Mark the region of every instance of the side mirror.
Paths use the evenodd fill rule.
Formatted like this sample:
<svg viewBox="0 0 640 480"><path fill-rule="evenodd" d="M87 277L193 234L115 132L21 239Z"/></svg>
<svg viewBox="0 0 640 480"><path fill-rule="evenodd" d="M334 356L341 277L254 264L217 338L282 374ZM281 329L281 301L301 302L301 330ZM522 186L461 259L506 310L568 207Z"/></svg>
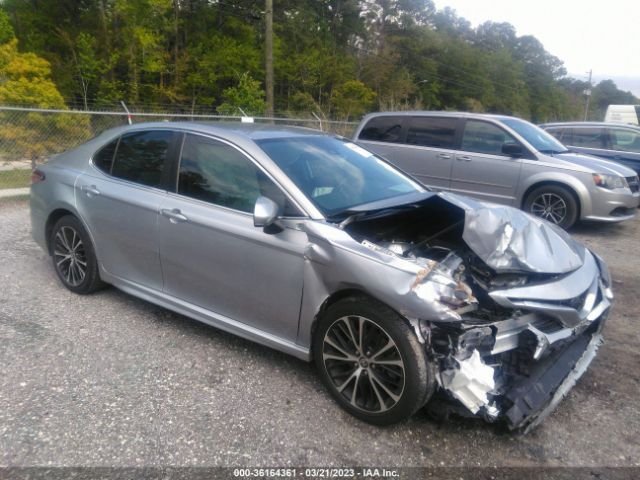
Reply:
<svg viewBox="0 0 640 480"><path fill-rule="evenodd" d="M501 148L502 153L510 157L515 158L522 157L524 153L522 146L516 143L504 143Z"/></svg>
<svg viewBox="0 0 640 480"><path fill-rule="evenodd" d="M254 226L266 228L273 224L278 217L279 209L278 205L270 199L263 196L257 198L254 208L253 218Z"/></svg>

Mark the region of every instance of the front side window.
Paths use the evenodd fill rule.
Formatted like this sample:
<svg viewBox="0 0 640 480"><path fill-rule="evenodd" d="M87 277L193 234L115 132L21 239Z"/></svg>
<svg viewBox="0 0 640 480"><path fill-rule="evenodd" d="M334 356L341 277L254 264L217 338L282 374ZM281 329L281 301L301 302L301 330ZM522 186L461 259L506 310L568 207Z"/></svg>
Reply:
<svg viewBox="0 0 640 480"><path fill-rule="evenodd" d="M401 139L402 127L402 117L384 116L379 116L371 119L366 125L360 133L359 139L364 140L398 143Z"/></svg>
<svg viewBox="0 0 640 480"><path fill-rule="evenodd" d="M248 158L238 150L224 143L196 135L187 134L183 145L178 176L177 193L206 202L252 214L258 196L266 196L281 206L282 214L286 216L302 216L301 212L290 203L280 188L272 181Z"/></svg>
<svg viewBox="0 0 640 480"><path fill-rule="evenodd" d="M430 117L415 117L411 119L408 130L406 142L409 144L423 146L452 149L455 145L455 136L458 119L454 118Z"/></svg>
<svg viewBox="0 0 640 480"><path fill-rule="evenodd" d="M631 130L621 129L610 129L610 136L612 149L637 153L640 153L640 133Z"/></svg>
<svg viewBox="0 0 640 480"><path fill-rule="evenodd" d="M417 192L425 191L408 177L370 152L353 143L332 137L318 136L300 136L298 137L265 139L255 141L279 167L316 206L326 216L331 216L355 206Z"/></svg>
<svg viewBox="0 0 640 480"><path fill-rule="evenodd" d="M598 128L573 128L571 134L565 141L565 144L578 147L603 149L605 146L605 140L602 129Z"/></svg>
<svg viewBox="0 0 640 480"><path fill-rule="evenodd" d="M546 131L558 140L565 144L568 144L568 140L570 139L570 136L565 129L559 128L547 128Z"/></svg>
<svg viewBox="0 0 640 480"><path fill-rule="evenodd" d="M507 143L515 144L518 143L515 138L502 129L490 123L481 121L468 120L465 125L462 141L461 149L465 151L489 154L498 155L503 155L502 150L503 145Z"/></svg>
<svg viewBox="0 0 640 480"><path fill-rule="evenodd" d="M116 152L112 169L112 175L122 179L153 187L161 186L169 149L175 133L168 131L158 130L129 133L122 136Z"/></svg>

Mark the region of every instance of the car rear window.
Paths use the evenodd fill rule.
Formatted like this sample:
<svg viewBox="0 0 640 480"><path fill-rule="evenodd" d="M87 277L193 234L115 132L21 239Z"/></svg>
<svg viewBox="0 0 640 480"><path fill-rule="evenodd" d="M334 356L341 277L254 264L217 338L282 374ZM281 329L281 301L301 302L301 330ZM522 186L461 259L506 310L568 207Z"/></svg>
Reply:
<svg viewBox="0 0 640 480"><path fill-rule="evenodd" d="M364 140L380 141L384 142L397 143L401 141L402 125L402 117L384 116L379 116L371 119L360 132L359 139Z"/></svg>
<svg viewBox="0 0 640 480"><path fill-rule="evenodd" d="M122 136L117 149L111 174L116 177L152 187L157 187L161 185L169 147L173 139L174 132L162 130L130 133Z"/></svg>
<svg viewBox="0 0 640 480"><path fill-rule="evenodd" d="M455 144L456 128L458 122L458 118L426 117L415 117L410 120L406 143L414 145L426 146L442 148L454 148Z"/></svg>

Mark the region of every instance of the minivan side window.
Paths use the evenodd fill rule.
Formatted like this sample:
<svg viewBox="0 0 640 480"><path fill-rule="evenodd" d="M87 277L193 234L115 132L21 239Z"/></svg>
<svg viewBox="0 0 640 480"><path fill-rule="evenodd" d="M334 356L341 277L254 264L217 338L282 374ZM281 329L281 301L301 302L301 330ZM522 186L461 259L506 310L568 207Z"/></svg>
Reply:
<svg viewBox="0 0 640 480"><path fill-rule="evenodd" d="M612 149L637 153L640 153L640 134L631 130L621 129L610 129L609 131Z"/></svg>
<svg viewBox="0 0 640 480"><path fill-rule="evenodd" d="M402 117L384 116L379 116L371 119L362 130L359 135L359 139L366 140L396 143L400 142L402 131Z"/></svg>
<svg viewBox="0 0 640 480"><path fill-rule="evenodd" d="M564 144L579 147L605 149L605 137L601 128L573 128L570 136L565 135L563 142Z"/></svg>
<svg viewBox="0 0 640 480"><path fill-rule="evenodd" d="M568 139L570 139L570 135L568 131L566 129L558 128L547 128L546 131L558 140L566 144Z"/></svg>
<svg viewBox="0 0 640 480"><path fill-rule="evenodd" d="M455 147L456 126L458 122L458 118L428 117L413 117L410 121L408 130L406 144L425 146L451 149Z"/></svg>
<svg viewBox="0 0 640 480"><path fill-rule="evenodd" d="M278 204L284 216L293 216L298 217L303 215L288 199L282 190L259 168L248 158L238 150L227 144L211 139L196 135L187 134L183 146L178 175L177 193L189 197L217 205L248 213L253 213L256 200L260 196L266 196Z"/></svg>
<svg viewBox="0 0 640 480"><path fill-rule="evenodd" d="M508 133L499 127L488 122L472 120L467 120L465 126L462 141L461 150L472 152L499 155L503 155L502 148L505 143L516 144L517 140Z"/></svg>
<svg viewBox="0 0 640 480"><path fill-rule="evenodd" d="M159 187L162 182L168 151L175 133L170 131L160 130L127 133L121 137L115 156L111 174L115 177L153 187Z"/></svg>
<svg viewBox="0 0 640 480"><path fill-rule="evenodd" d="M94 155L92 160L94 165L99 169L105 173L110 174L112 168L114 156L118 142L118 137L116 139L104 146Z"/></svg>

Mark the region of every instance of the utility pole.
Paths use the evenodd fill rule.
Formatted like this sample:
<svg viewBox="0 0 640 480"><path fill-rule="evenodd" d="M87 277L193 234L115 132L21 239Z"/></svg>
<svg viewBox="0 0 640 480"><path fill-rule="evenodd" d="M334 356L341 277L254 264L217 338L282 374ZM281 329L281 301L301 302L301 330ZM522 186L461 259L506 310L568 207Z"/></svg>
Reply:
<svg viewBox="0 0 640 480"><path fill-rule="evenodd" d="M589 72L588 88L584 91L584 92L586 96L586 100L584 116L584 121L587 121L589 108L590 98L592 91L592 68Z"/></svg>
<svg viewBox="0 0 640 480"><path fill-rule="evenodd" d="M266 97L266 117L274 117L274 84L273 61L273 0L265 0L265 71L266 75L265 79Z"/></svg>

